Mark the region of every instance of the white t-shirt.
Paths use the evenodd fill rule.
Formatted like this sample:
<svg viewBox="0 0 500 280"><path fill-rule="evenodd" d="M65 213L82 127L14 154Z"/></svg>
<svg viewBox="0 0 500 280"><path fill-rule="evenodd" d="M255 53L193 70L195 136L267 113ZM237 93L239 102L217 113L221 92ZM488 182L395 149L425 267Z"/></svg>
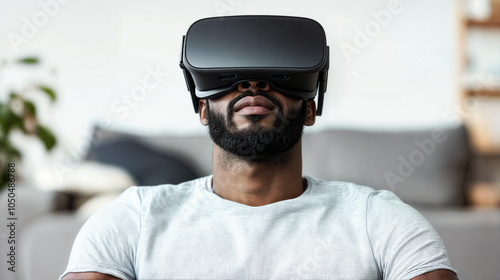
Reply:
<svg viewBox="0 0 500 280"><path fill-rule="evenodd" d="M163 185L151 187L133 187L127 190L118 198L94 214L85 224L76 238L67 269L64 273L93 271L112 275L122 279L360 279L408 279L436 269L447 269L455 272L450 265L444 245L431 225L415 210L402 202L390 191L376 191L370 188L344 182L329 182L306 177L308 184L304 193L297 198L281 201L264 206L254 207L223 199L214 193L211 186L212 175L178 185Z"/></svg>

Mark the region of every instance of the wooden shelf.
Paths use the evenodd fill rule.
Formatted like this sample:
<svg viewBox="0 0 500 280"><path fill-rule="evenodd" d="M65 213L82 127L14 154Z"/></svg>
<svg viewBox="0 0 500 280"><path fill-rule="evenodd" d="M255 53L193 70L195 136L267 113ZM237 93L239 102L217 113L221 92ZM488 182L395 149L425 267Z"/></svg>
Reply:
<svg viewBox="0 0 500 280"><path fill-rule="evenodd" d="M466 97L483 97L500 98L500 90L489 90L485 89L483 90L468 90L464 93L466 93Z"/></svg>
<svg viewBox="0 0 500 280"><path fill-rule="evenodd" d="M464 97L489 97L496 98L500 97L500 76L493 76L493 74L485 73L486 74L470 73L464 73L461 78L461 84L463 91Z"/></svg>
<svg viewBox="0 0 500 280"><path fill-rule="evenodd" d="M467 20L468 21L466 23L468 27L472 27L489 28L500 28L500 19L498 18L494 19L490 19L485 21Z"/></svg>
<svg viewBox="0 0 500 280"><path fill-rule="evenodd" d="M470 19L466 21L467 26L470 27L492 28L500 28L500 1L492 1L491 6L491 14L489 18L485 20L474 20Z"/></svg>
<svg viewBox="0 0 500 280"><path fill-rule="evenodd" d="M464 111L463 119L468 128L473 152L484 157L491 157L500 158L500 133L498 129L498 113L500 109L500 82L498 73L489 69L476 69L473 71L485 71L488 73L477 73L467 72L472 70L468 68L467 60L471 57L466 57L469 55L474 57L478 53L474 52L468 53L464 47L464 54L465 58L463 66L466 72L461 78L462 100L464 107L471 110ZM475 40L486 40L477 34L496 34L500 29L500 0L490 0L491 6L491 13L488 19L483 20L465 19L462 22L464 46L472 48L477 45L468 45L466 40L469 39L466 35L468 31L476 35ZM479 59L484 62L485 56L479 56ZM498 58L495 54L492 58L496 59Z"/></svg>

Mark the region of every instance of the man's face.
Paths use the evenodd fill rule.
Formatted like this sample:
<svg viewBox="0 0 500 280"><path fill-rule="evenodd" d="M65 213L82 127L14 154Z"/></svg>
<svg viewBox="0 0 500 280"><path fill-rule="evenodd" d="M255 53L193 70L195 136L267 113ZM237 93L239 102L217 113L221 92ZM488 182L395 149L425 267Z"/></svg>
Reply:
<svg viewBox="0 0 500 280"><path fill-rule="evenodd" d="M243 159L255 162L264 162L289 151L299 142L308 113L308 101L292 99L270 89L268 84L261 82L244 82L239 85L237 90L217 99L207 100L206 117L210 135L215 144L227 151Z"/></svg>

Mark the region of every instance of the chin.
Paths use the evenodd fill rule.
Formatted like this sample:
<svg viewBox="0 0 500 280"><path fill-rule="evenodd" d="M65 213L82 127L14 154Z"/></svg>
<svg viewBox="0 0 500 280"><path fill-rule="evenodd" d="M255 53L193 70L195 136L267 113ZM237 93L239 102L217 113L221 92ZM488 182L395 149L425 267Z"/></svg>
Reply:
<svg viewBox="0 0 500 280"><path fill-rule="evenodd" d="M263 115L249 115L245 117L251 122L255 124L256 123L257 123L262 120L265 116Z"/></svg>

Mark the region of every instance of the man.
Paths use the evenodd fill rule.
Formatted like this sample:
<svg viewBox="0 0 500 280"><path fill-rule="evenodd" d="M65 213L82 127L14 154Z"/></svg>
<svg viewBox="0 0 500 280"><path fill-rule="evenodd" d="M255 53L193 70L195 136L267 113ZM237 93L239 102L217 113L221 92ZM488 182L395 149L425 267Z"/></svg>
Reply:
<svg viewBox="0 0 500 280"><path fill-rule="evenodd" d="M96 213L81 230L74 245L68 268L61 279L380 279L458 279L448 260L445 249L438 235L419 213L387 191L376 191L370 188L342 182L327 182L302 175L301 138L303 127L313 125L320 106L312 99L279 82L261 78L266 69L253 60L251 67L230 68L235 74L223 74L236 79L230 82L231 86L204 95L203 90L208 91L196 72L202 66L189 68L186 78L202 124L208 126L213 143L213 175L178 185L129 188L119 198ZM231 34L231 29L240 24L239 31L254 23L265 34L267 26L305 24L296 18L236 17L212 22L218 34ZM191 44L199 42L188 35L183 46L183 63L196 63L195 55L189 55ZM321 71L328 69L323 56L321 66L313 71L318 75L312 75L321 87ZM292 80L304 73L288 65ZM274 38L285 32L279 30L265 39ZM309 28L304 28L304 33L314 32ZM209 36L213 40L226 40ZM256 36L242 32L252 38ZM204 72L201 79L209 75Z"/></svg>

